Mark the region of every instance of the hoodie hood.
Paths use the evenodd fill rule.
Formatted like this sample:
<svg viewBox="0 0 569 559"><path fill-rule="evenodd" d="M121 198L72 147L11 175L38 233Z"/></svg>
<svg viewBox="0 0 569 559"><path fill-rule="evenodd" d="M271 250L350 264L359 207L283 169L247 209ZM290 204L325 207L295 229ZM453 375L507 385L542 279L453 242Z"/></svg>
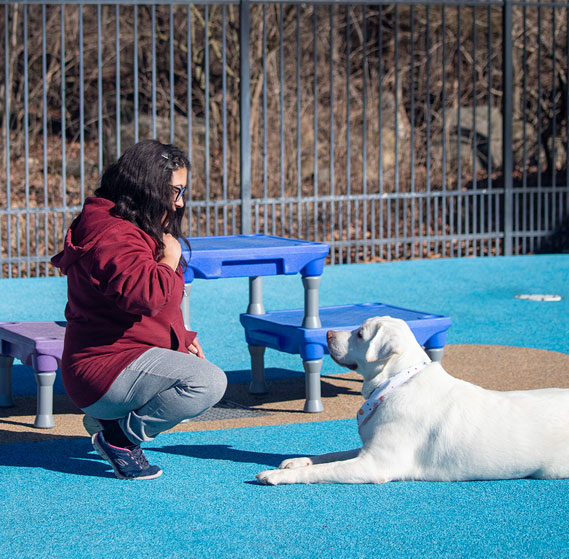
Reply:
<svg viewBox="0 0 569 559"><path fill-rule="evenodd" d="M74 219L65 236L63 251L58 254L51 259L52 264L66 274L71 266L87 253L108 230L120 224L122 218L111 215L110 210L115 206L114 202L103 198L90 197L85 200L82 212Z"/></svg>

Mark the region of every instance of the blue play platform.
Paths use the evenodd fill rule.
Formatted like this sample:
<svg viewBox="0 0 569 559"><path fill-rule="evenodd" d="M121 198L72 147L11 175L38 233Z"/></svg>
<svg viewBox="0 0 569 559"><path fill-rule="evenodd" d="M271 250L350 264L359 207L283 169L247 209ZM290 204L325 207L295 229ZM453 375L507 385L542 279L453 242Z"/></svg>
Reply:
<svg viewBox="0 0 569 559"><path fill-rule="evenodd" d="M304 313L303 309L273 311L262 315L240 314L240 321L245 330L246 342L251 345L259 345L293 354L300 354L303 360L318 360L328 353L326 334L328 330L355 330L367 319L379 316L389 316L406 321L420 344L428 351L444 348L447 330L451 325L450 317L397 307L381 303L364 303L320 308L319 315L322 324L320 328L301 328Z"/></svg>
<svg viewBox="0 0 569 559"><path fill-rule="evenodd" d="M193 237L186 239L190 244L190 251L183 245L182 255L188 266L185 272L185 283L191 283L195 278L204 279L211 279L299 274L303 276L319 276L323 273L324 261L329 251L328 245L323 243L259 234L252 235L237 235L202 237Z"/></svg>

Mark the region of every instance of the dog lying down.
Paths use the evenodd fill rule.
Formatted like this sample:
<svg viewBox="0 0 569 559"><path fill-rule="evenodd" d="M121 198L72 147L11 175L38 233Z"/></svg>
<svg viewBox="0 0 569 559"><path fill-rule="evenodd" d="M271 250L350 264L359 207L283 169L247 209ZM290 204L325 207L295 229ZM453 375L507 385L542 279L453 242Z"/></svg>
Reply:
<svg viewBox="0 0 569 559"><path fill-rule="evenodd" d="M463 480L492 480L522 478L557 479L569 477L569 389L551 389L502 392L487 390L450 376L439 363L431 362L404 321L389 317L368 318L357 331L328 331L329 353L339 364L355 370L364 377L362 393L367 400L356 416L363 448L343 452L284 460L279 469L260 472L256 477L263 484L322 483L382 483L394 480L458 481Z"/></svg>

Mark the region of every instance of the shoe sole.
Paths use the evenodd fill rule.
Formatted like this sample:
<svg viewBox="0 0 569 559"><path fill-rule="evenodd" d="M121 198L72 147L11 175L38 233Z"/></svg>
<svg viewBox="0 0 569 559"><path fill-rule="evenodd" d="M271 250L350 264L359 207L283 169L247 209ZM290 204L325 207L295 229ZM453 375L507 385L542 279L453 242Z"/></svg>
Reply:
<svg viewBox="0 0 569 559"><path fill-rule="evenodd" d="M106 461L110 464L114 471L115 475L118 479L131 481L155 479L161 476L164 471L160 470L155 474L145 476L131 477L124 476L121 472L116 469L112 461L101 447L97 444L96 439L96 433L92 437L92 443L94 448L99 455Z"/></svg>

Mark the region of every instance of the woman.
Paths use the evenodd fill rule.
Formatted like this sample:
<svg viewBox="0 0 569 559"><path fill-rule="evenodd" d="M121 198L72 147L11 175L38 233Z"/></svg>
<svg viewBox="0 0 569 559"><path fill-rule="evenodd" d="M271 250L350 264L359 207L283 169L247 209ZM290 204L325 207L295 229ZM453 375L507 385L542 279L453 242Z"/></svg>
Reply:
<svg viewBox="0 0 569 559"><path fill-rule="evenodd" d="M86 199L81 213L73 222L67 233L63 251L51 260L68 277L68 301L65 312L67 323L61 370L65 387L73 402L89 416L97 419L102 429L91 437L96 451L111 464L117 477L123 479L152 479L162 474L160 467L149 465L140 447L140 442L153 440L158 434L171 428L183 420L201 414L220 400L226 388L226 377L220 369L205 359L196 334L185 329L180 306L184 287L180 244L181 224L190 163L178 148L148 139L128 148L117 162L106 169L94 197Z"/></svg>

